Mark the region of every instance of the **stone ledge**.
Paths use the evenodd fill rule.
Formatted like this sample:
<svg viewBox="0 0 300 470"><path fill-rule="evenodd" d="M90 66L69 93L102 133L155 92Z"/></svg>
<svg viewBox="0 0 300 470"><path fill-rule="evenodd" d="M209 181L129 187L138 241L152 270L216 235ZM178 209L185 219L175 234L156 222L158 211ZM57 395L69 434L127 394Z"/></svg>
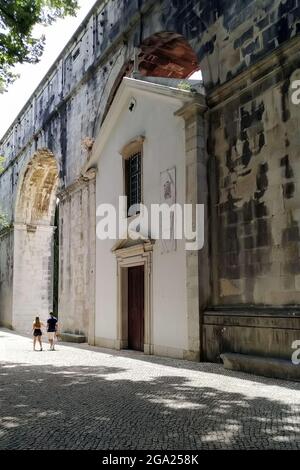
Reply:
<svg viewBox="0 0 300 470"><path fill-rule="evenodd" d="M220 356L226 369L254 374L272 378L276 378L288 380L299 381L300 383L300 365L293 365L291 361L277 358L272 358L233 353L225 353Z"/></svg>
<svg viewBox="0 0 300 470"><path fill-rule="evenodd" d="M60 333L60 337L61 341L65 342L78 343L84 343L86 342L86 338L84 335L80 335L68 333Z"/></svg>
<svg viewBox="0 0 300 470"><path fill-rule="evenodd" d="M295 318L300 317L300 306L298 305L282 307L275 307L259 305L254 306L232 305L226 306L220 306L212 307L208 309L204 312L204 315L209 317L220 316L243 316L248 317L252 316L257 317L270 317Z"/></svg>

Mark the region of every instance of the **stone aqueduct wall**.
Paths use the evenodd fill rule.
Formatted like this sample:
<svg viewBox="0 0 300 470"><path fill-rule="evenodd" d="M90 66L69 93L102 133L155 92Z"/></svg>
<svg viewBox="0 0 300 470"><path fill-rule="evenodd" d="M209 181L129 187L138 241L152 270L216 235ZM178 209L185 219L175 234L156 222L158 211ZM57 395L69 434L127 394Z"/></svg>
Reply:
<svg viewBox="0 0 300 470"><path fill-rule="evenodd" d="M300 267L299 244L300 240L299 141L300 108L291 103L291 81L300 77L300 0L109 0L98 2L92 13L73 38L2 141L0 153L6 156L6 170L0 179L0 200L12 220L19 175L37 149L47 148L54 154L59 166L60 186L71 188L63 200L60 218L62 255L60 273L61 307L70 309L70 323L65 327L72 329L72 314L76 315L79 330L87 330L86 319L91 306L90 276L93 270L91 253L87 241L93 237L87 215L93 196L93 187L76 183L87 157L80 140L96 136L111 91L124 65L133 57L133 47L152 35L162 31L178 32L186 38L197 53L207 93L207 144L210 168L210 200L212 288L211 305L266 304L276 306L300 303ZM7 311L11 300L6 291L12 276L11 232L1 244L0 312ZM220 327L205 317L207 345L219 339ZM276 334L284 334L285 326L277 327Z"/></svg>

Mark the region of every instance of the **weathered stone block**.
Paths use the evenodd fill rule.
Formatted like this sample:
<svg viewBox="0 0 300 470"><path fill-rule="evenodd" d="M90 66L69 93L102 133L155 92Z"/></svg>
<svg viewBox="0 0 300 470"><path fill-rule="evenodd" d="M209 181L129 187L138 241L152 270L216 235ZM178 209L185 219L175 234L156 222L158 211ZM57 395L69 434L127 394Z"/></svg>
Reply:
<svg viewBox="0 0 300 470"><path fill-rule="evenodd" d="M292 361L274 358L262 358L264 357L246 355L229 353L225 353L220 355L226 369L255 374L273 378L280 378L282 379L300 381L300 365L293 365Z"/></svg>
<svg viewBox="0 0 300 470"><path fill-rule="evenodd" d="M68 333L64 333L64 332L60 334L60 339L65 342L78 343L85 343L86 341L86 337L83 335Z"/></svg>

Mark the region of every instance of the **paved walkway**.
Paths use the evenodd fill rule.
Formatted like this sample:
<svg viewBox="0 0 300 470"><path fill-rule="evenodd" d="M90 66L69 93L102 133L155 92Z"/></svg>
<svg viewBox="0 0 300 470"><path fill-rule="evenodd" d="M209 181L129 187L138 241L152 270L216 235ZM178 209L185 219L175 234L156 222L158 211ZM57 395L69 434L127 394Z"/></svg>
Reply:
<svg viewBox="0 0 300 470"><path fill-rule="evenodd" d="M137 353L123 352L119 353L83 346L71 346L59 344L56 351L33 352L30 339L2 329L0 335L0 449L143 449L147 450L236 449L300 449L300 384L261 378L245 374L228 372L218 365L193 363L145 356Z"/></svg>

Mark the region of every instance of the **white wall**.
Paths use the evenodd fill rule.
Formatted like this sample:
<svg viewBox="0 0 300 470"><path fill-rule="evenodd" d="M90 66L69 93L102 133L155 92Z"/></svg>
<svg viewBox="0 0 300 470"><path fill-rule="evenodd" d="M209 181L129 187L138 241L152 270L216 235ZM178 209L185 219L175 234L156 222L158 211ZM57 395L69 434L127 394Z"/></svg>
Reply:
<svg viewBox="0 0 300 470"><path fill-rule="evenodd" d="M35 233L27 232L25 225L24 227L15 227L14 234L14 275L13 317L12 321L14 329L29 334L32 330L32 324L35 317L39 316L45 323L52 308L52 264L53 260L52 256L53 242L53 227L40 226Z"/></svg>
<svg viewBox="0 0 300 470"><path fill-rule="evenodd" d="M148 207L152 203L160 204L160 172L176 166L177 203L185 203L185 174L184 121L173 115L183 104L177 99L135 91L134 96L138 102L134 113L129 113L127 105L115 123L113 129L104 149L99 157L96 190L96 206L102 203L110 203L118 207L119 195L123 195L123 161L119 152L122 147L137 136L142 135L146 137L143 149L143 194L144 202ZM177 250L163 255L159 240L155 245L153 255L153 342L158 353L171 354L180 355L179 350L187 349L186 279L186 260L183 242L178 242ZM117 264L116 257L110 250L117 241L102 241L96 240L96 340L104 346L106 339L108 345L117 338Z"/></svg>
<svg viewBox="0 0 300 470"><path fill-rule="evenodd" d="M80 186L73 193L72 198L65 198L61 199L59 209L60 224L59 233L60 238L59 253L60 260L59 264L60 268L59 275L59 311L58 313L61 331L76 334L82 334L92 342L92 338L89 338L89 322L94 313L94 279L95 251L95 183L91 182Z"/></svg>
<svg viewBox="0 0 300 470"><path fill-rule="evenodd" d="M14 243L13 232L11 229L0 237L0 326L12 327L12 304L13 282L13 245Z"/></svg>

